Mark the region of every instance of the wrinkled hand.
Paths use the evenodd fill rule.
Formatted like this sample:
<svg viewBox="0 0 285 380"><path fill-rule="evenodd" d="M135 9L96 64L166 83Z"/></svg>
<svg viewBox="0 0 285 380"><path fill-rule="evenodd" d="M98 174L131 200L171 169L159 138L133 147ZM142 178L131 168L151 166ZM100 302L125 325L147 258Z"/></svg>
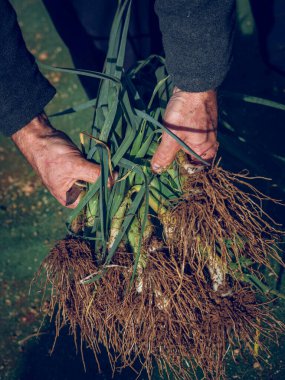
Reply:
<svg viewBox="0 0 285 380"><path fill-rule="evenodd" d="M67 192L77 180L80 180L92 183L96 181L100 174L100 167L84 159L81 153L66 134L53 128L49 123L46 116L43 114L34 119L24 127L12 135L12 139L40 177L43 183L51 193L62 205L66 206L67 201L66 196ZM75 208L79 202L79 197L75 202L68 206L70 208Z"/></svg>
<svg viewBox="0 0 285 380"><path fill-rule="evenodd" d="M196 153L202 157L205 161L211 161L216 154L218 147L218 143L216 138L217 120L217 103L216 92L212 90L206 92L196 93L185 92L175 88L172 96L168 103L164 116L164 125L174 133L182 140ZM168 133L163 132L161 142L152 159L151 164L153 171L159 173L168 167L174 160L177 152L182 148ZM199 162L195 157L191 157L193 162ZM190 152L185 150L186 154Z"/></svg>

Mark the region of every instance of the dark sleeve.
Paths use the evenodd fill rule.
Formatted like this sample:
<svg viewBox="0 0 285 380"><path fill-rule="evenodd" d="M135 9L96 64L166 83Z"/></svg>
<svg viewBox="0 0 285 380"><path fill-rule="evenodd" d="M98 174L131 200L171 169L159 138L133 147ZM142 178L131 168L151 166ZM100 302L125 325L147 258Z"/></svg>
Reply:
<svg viewBox="0 0 285 380"><path fill-rule="evenodd" d="M19 27L17 21L16 15L8 0L0 0L0 131L6 135L10 135L29 123L32 119L43 111L43 109L55 94L55 90L40 72L33 56L28 52Z"/></svg>
<svg viewBox="0 0 285 380"><path fill-rule="evenodd" d="M232 53L233 36L235 27L235 0L156 0L155 7L156 12L159 18L160 28L162 33L166 59L166 64L168 71L172 78L174 84L182 90L192 92L200 92L215 88L220 85L229 69L231 61Z"/></svg>

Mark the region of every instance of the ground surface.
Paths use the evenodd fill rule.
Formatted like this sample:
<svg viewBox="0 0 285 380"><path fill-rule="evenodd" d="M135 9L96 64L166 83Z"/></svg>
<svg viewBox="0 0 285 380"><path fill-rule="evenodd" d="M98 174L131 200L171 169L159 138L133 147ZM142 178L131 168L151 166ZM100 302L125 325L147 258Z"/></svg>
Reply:
<svg viewBox="0 0 285 380"><path fill-rule="evenodd" d="M0 236L0 292L1 296L0 301L0 380L64 380L111 379L111 373L104 355L102 355L102 374L98 374L95 364L90 352L86 351L87 374L83 370L80 355L76 356L71 336L66 331L59 340L53 355L49 355L54 336L53 324L45 324L39 337L34 336L41 322L41 316L39 311L40 295L35 287L29 292L31 280L40 263L56 240L62 238L65 234L64 220L68 212L59 205L42 186L25 161L8 139L0 136L0 219L1 223ZM221 149L225 166L237 170L247 167L258 174L274 177L273 181L264 190L284 199L284 150L283 113L245 104L222 97L221 104L224 118L233 125L239 138L233 139L231 132L225 133ZM236 50L236 59L224 88L274 99L285 103L285 78L267 69L260 62L254 37L241 39ZM72 65L69 55L54 29L41 2L37 0L13 0L28 46L38 59L46 63L68 67ZM238 359L236 365L229 364L229 379L269 379L280 380L285 378L285 338L280 339L280 347L272 346L272 355L266 359L268 363L255 364L245 357ZM86 97L76 77L54 73L47 73L48 78L57 87L58 93L47 109L48 114L85 101ZM55 120L54 125L66 131L78 143L79 131L88 130L92 117L92 111L87 111ZM284 223L284 211L276 208L271 210L280 221ZM120 375L116 375L114 379L135 378L133 374L127 371ZM277 304L277 311L280 316L285 311L284 304Z"/></svg>

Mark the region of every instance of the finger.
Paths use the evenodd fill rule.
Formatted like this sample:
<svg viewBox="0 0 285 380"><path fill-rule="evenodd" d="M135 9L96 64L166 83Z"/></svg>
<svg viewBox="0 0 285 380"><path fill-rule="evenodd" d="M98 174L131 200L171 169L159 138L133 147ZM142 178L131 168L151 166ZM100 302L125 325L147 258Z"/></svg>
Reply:
<svg viewBox="0 0 285 380"><path fill-rule="evenodd" d="M66 207L69 208L75 208L78 204L81 198L79 192L76 197L74 195L70 197L68 194L74 185L76 186L74 182L73 186L72 184L70 184L70 188L66 192L63 190L59 192L57 191L51 191L53 190L49 189L50 192L53 196L61 205Z"/></svg>
<svg viewBox="0 0 285 380"><path fill-rule="evenodd" d="M90 183L95 183L101 174L101 170L99 165L90 162L84 159L82 159L79 164L77 169L75 172L75 176L76 180L84 181ZM81 197L81 188L74 183L69 189L66 193L66 199L64 203L60 200L59 200L62 205L63 203L66 207L74 209L79 204ZM112 187L118 177L118 173L114 172L108 179L108 187Z"/></svg>
<svg viewBox="0 0 285 380"><path fill-rule="evenodd" d="M177 153L180 149L180 145L170 136L166 133L163 133L161 142L153 156L151 163L152 170L157 173L161 172L169 166L173 161L174 160Z"/></svg>
<svg viewBox="0 0 285 380"><path fill-rule="evenodd" d="M79 187L75 182L70 189L66 192L66 201L64 202L60 199L57 200L66 207L72 209L76 208L79 203L81 199L83 194L82 192L83 188ZM113 186L118 177L118 173L114 171L113 177L109 177L108 182L108 187L109 187Z"/></svg>
<svg viewBox="0 0 285 380"><path fill-rule="evenodd" d="M76 176L76 180L81 180L89 183L93 183L96 182L99 177L101 172L100 167L99 165L90 162L84 159L82 159L76 169L74 169L74 175Z"/></svg>
<svg viewBox="0 0 285 380"><path fill-rule="evenodd" d="M80 167L80 171L77 171L76 175L76 179L79 180L86 181L84 182L92 183L96 182L99 177L101 173L101 170L99 165L90 162L82 158L82 162ZM109 188L113 186L118 177L118 173L114 172L109 176L108 181L108 186Z"/></svg>
<svg viewBox="0 0 285 380"><path fill-rule="evenodd" d="M66 202L66 198L67 200L66 196L61 194L55 193L51 191L50 191L53 196L61 205L69 208L73 208L72 206L74 205L67 205Z"/></svg>
<svg viewBox="0 0 285 380"><path fill-rule="evenodd" d="M59 202L66 207L72 209L76 208L80 201L82 188L75 184L77 180L78 180L90 183L95 183L99 177L101 171L99 165L90 162L82 158L76 162L77 165L73 167L74 175L73 181L71 182L69 187L64 196L58 196L56 197Z"/></svg>
<svg viewBox="0 0 285 380"><path fill-rule="evenodd" d="M204 144L193 149L202 159L210 163L215 157L216 156L219 144L218 142L214 142L214 143L206 148L205 148ZM190 154L189 153L187 150L183 149L186 153L190 155L191 159L191 162L201 164L200 160L198 159L194 156ZM190 145L189 142L185 141L188 145Z"/></svg>

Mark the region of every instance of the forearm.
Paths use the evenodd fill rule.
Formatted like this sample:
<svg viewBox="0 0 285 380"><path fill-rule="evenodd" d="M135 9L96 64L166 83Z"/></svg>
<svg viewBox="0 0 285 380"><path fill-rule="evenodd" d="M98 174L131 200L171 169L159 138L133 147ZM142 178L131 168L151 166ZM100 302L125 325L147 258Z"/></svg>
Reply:
<svg viewBox="0 0 285 380"><path fill-rule="evenodd" d="M184 91L193 92L201 92L218 87L225 77L230 67L232 52L233 37L235 26L235 0L156 0L155 8L158 15L163 38L163 42L166 56L166 65L169 73L175 85Z"/></svg>
<svg viewBox="0 0 285 380"><path fill-rule="evenodd" d="M39 114L55 94L55 90L43 76L40 72L34 58L27 49L17 22L17 18L13 9L8 0L0 0L0 131L7 135L11 135L21 128L26 125Z"/></svg>

